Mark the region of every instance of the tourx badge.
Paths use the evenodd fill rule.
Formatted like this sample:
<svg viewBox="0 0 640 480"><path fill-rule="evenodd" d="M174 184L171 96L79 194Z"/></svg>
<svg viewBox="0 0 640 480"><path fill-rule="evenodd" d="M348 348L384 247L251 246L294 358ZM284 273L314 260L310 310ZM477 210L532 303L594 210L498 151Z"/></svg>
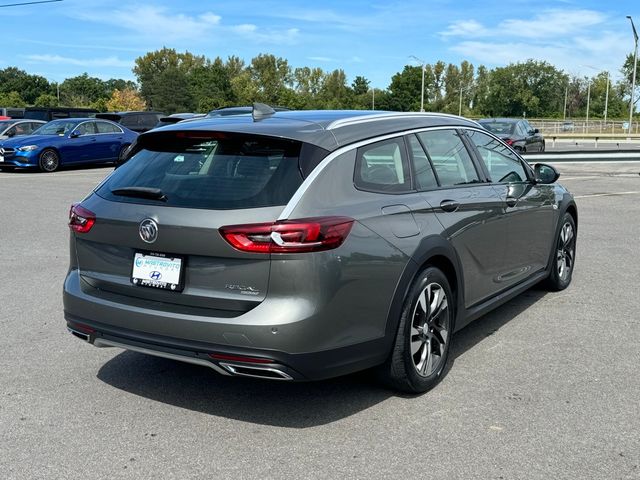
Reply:
<svg viewBox="0 0 640 480"><path fill-rule="evenodd" d="M142 221L139 226L139 233L140 237L143 241L147 243L151 243L155 242L158 236L158 225L154 220L147 218Z"/></svg>

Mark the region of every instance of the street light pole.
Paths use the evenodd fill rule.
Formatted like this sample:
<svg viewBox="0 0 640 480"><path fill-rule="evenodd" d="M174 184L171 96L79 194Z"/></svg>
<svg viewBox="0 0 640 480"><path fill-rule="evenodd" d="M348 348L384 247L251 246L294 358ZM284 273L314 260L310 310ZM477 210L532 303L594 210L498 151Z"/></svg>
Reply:
<svg viewBox="0 0 640 480"><path fill-rule="evenodd" d="M563 121L566 121L567 102L568 92L568 86L566 86L565 89L564 105L563 116Z"/></svg>
<svg viewBox="0 0 640 480"><path fill-rule="evenodd" d="M591 79L589 79L588 88L587 108L586 113L586 132L584 133L588 133L589 123L589 117L590 99L590 95Z"/></svg>
<svg viewBox="0 0 640 480"><path fill-rule="evenodd" d="M631 16L627 15L626 19L627 18L630 20L633 32L635 45L634 50L634 60L631 91L630 101L629 124L628 132L630 135L632 126L634 105L634 95L636 76L637 64L638 42L638 35L636 30Z"/></svg>
<svg viewBox="0 0 640 480"><path fill-rule="evenodd" d="M607 123L608 105L609 91L610 79L610 74L607 70L607 83L606 88L605 103L604 116L604 120L605 128Z"/></svg>
<svg viewBox="0 0 640 480"><path fill-rule="evenodd" d="M413 55L412 55L408 58L411 58L417 61L421 64L422 68L422 74L421 91L421 95L420 112L424 112L424 98L425 84L424 86L425 80L425 73L426 65L425 61Z"/></svg>
<svg viewBox="0 0 640 480"><path fill-rule="evenodd" d="M463 94L462 84L460 87L459 105L459 114L457 115L461 116L462 112L462 92Z"/></svg>

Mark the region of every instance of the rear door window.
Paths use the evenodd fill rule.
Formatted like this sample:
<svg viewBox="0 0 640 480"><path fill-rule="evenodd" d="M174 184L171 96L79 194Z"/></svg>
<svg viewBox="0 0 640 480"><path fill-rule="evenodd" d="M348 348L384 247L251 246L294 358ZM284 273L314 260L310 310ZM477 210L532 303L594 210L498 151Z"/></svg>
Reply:
<svg viewBox="0 0 640 480"><path fill-rule="evenodd" d="M441 186L452 186L476 183L480 182L480 180L472 159L464 144L460 135L456 130L444 129L418 133L418 137L424 146L432 162Z"/></svg>
<svg viewBox="0 0 640 480"><path fill-rule="evenodd" d="M103 134L107 134L122 133L122 132L117 126L107 122L97 121L96 124L98 133Z"/></svg>
<svg viewBox="0 0 640 480"><path fill-rule="evenodd" d="M115 171L96 192L109 200L181 207L212 209L236 209L286 205L303 180L299 167L300 142L260 136L225 134L222 138L196 139L177 137L175 133L158 135L148 138L142 148L126 163ZM140 187L158 189L166 196L164 200L116 195L113 190Z"/></svg>
<svg viewBox="0 0 640 480"><path fill-rule="evenodd" d="M410 191L411 185L408 162L403 138L398 138L379 142L362 147L358 150L354 180L357 188L370 191L388 193L400 193Z"/></svg>

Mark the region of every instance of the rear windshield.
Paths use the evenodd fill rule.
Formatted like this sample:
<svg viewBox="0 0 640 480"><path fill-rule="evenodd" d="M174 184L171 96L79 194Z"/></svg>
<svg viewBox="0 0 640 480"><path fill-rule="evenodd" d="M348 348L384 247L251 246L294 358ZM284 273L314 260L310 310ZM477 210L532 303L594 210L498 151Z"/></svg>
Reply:
<svg viewBox="0 0 640 480"><path fill-rule="evenodd" d="M513 134L515 127L515 123L509 122L481 122L481 125L486 129L496 134Z"/></svg>
<svg viewBox="0 0 640 480"><path fill-rule="evenodd" d="M303 181L298 160L301 146L299 142L266 137L239 135L231 137L225 135L225 138L192 140L173 137L155 142L151 140L126 163L116 170L96 192L104 198L115 201L193 208L214 209L238 209L285 205ZM164 195L161 200L121 194L124 188L140 189L158 189Z"/></svg>

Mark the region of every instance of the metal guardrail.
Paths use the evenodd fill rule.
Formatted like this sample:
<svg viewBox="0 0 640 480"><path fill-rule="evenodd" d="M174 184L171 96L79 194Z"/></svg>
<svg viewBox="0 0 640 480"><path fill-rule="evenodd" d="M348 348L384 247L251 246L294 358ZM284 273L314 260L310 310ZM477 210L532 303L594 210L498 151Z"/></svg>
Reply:
<svg viewBox="0 0 640 480"><path fill-rule="evenodd" d="M605 161L640 161L640 151L610 152L587 151L585 152L550 152L522 155L529 163L537 161L548 162Z"/></svg>

